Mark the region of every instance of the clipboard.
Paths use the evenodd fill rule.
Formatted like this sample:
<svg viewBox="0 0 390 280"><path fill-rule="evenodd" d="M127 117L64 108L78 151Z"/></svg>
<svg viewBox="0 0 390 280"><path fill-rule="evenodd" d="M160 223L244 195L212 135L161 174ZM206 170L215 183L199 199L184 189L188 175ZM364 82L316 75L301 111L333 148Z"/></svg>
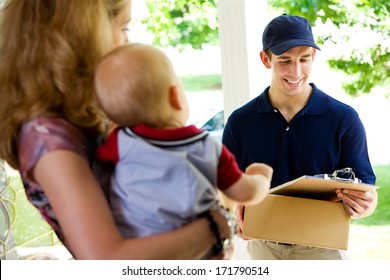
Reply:
<svg viewBox="0 0 390 280"><path fill-rule="evenodd" d="M316 176L308 176L304 175L296 179L283 184L270 190L269 194L275 194L280 195L297 197L324 200L332 200L336 197L335 192L336 189L348 189L360 191L368 191L379 188L379 186L362 183L352 182L341 178L337 179L320 178Z"/></svg>

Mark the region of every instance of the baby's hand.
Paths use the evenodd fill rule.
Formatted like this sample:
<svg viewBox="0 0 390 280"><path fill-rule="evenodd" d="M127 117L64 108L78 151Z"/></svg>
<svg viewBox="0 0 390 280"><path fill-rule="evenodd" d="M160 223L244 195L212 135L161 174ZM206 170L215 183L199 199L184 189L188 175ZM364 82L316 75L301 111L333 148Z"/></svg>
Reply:
<svg viewBox="0 0 390 280"><path fill-rule="evenodd" d="M247 167L245 171L246 174L251 175L261 175L265 176L268 180L271 180L272 179L273 169L269 165L262 163L253 163Z"/></svg>

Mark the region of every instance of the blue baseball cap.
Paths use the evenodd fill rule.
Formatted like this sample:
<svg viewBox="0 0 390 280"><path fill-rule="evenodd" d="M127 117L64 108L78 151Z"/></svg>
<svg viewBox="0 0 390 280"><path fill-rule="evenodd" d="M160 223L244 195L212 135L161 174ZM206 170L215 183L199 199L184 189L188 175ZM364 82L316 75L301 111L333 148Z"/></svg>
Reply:
<svg viewBox="0 0 390 280"><path fill-rule="evenodd" d="M321 49L315 44L312 32L312 29L308 20L302 17L284 14L280 16L273 19L266 27L264 31L262 39L263 45L263 50L267 50L269 49L276 55L280 55L285 52L294 47L301 46L310 46L319 50Z"/></svg>

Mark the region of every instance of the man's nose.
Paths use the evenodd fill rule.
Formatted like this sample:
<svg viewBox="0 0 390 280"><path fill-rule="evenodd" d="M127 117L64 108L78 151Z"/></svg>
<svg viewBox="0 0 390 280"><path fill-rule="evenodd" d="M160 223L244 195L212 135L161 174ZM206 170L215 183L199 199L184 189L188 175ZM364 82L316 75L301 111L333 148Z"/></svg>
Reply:
<svg viewBox="0 0 390 280"><path fill-rule="evenodd" d="M302 71L302 67L300 63L298 62L294 62L296 63L292 63L290 67L290 74L295 77L299 77L301 75Z"/></svg>

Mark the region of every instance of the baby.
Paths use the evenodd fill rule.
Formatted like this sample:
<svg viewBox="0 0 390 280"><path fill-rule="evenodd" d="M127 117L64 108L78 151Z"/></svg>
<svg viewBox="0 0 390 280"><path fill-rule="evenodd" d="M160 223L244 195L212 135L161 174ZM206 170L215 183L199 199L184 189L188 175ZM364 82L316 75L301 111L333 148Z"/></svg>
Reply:
<svg viewBox="0 0 390 280"><path fill-rule="evenodd" d="M164 53L152 46L136 43L119 47L104 57L97 67L95 74L95 86L99 103L109 118L118 125L109 136L105 143L98 149L97 158L102 161L109 161L115 163L115 170L112 176L109 197L116 223L123 235L127 237L144 236L173 230L197 218L219 203L218 189L228 198L241 204L249 205L261 202L268 192L273 171L268 165L256 163L249 166L244 173L239 169L234 157L220 142L194 126L186 126L189 110L185 93L170 61Z"/></svg>

